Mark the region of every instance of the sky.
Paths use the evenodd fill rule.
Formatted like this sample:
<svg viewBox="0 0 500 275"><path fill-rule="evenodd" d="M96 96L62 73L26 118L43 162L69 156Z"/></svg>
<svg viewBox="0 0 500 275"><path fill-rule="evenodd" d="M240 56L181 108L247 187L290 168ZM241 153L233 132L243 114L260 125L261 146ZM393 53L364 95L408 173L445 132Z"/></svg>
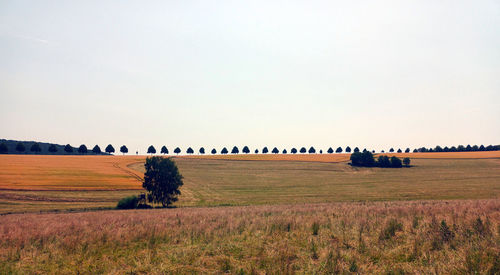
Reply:
<svg viewBox="0 0 500 275"><path fill-rule="evenodd" d="M187 148L217 148L248 145L252 150L263 146L283 148L310 146L325 150L329 147L348 146L378 150L393 148L467 144L500 144L500 1L268 1L209 0L197 1L48 1L0 0L0 138L88 146L113 144L117 148L125 143L131 152L144 153L148 145Z"/></svg>

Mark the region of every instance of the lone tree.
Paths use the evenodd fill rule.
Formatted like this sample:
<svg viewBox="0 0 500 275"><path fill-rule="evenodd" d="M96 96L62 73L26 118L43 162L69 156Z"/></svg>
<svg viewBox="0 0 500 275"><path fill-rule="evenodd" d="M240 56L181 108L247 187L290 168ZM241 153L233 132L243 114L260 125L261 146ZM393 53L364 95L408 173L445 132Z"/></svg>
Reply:
<svg viewBox="0 0 500 275"><path fill-rule="evenodd" d="M292 154L296 154L297 153L297 149L296 148L292 148L291 151Z"/></svg>
<svg viewBox="0 0 500 275"><path fill-rule="evenodd" d="M205 150L204 147L201 147L199 150L199 154L205 154Z"/></svg>
<svg viewBox="0 0 500 275"><path fill-rule="evenodd" d="M303 154L307 152L307 149L304 147L303 146L300 150L300 154L301 153Z"/></svg>
<svg viewBox="0 0 500 275"><path fill-rule="evenodd" d="M182 176L179 172L175 162L168 158L155 156L146 158L143 188L147 189L149 202L157 203L161 203L163 207L169 206L174 202L178 200L177 196L181 194L179 187L183 185Z"/></svg>
<svg viewBox="0 0 500 275"><path fill-rule="evenodd" d="M30 150L31 152L38 153L42 151L41 147L40 147L39 143L35 143L31 146Z"/></svg>
<svg viewBox="0 0 500 275"><path fill-rule="evenodd" d="M128 148L124 145L123 144L120 148L120 152L124 154L128 153Z"/></svg>
<svg viewBox="0 0 500 275"><path fill-rule="evenodd" d="M190 147L189 146L186 152L188 154L193 154L194 152L194 150Z"/></svg>
<svg viewBox="0 0 500 275"><path fill-rule="evenodd" d="M272 151L273 154L278 154L279 152L280 151L276 148L278 147L274 147Z"/></svg>
<svg viewBox="0 0 500 275"><path fill-rule="evenodd" d="M332 148L330 147L327 151L328 154L332 154L334 152Z"/></svg>
<svg viewBox="0 0 500 275"><path fill-rule="evenodd" d="M86 154L88 151L87 147L85 147L87 146L83 144L78 148L78 152L81 154Z"/></svg>
<svg viewBox="0 0 500 275"><path fill-rule="evenodd" d="M243 147L242 152L246 154L250 153L250 151L248 147L249 146L244 146L244 149Z"/></svg>
<svg viewBox="0 0 500 275"><path fill-rule="evenodd" d="M181 154L181 149L178 147L177 146L174 150L174 153L178 155L180 152Z"/></svg>
<svg viewBox="0 0 500 275"><path fill-rule="evenodd" d="M346 153L350 153L351 151L351 149L348 145L345 150Z"/></svg>
<svg viewBox="0 0 500 275"><path fill-rule="evenodd" d="M18 142L16 145L16 151L22 153L20 152L25 152L26 149L23 143L22 142Z"/></svg>
<svg viewBox="0 0 500 275"><path fill-rule="evenodd" d="M262 149L262 153L265 154L269 153L268 152L268 148L266 147L265 147Z"/></svg>
<svg viewBox="0 0 500 275"><path fill-rule="evenodd" d="M115 152L115 151L114 147L110 144L105 148L105 152L111 154Z"/></svg>
<svg viewBox="0 0 500 275"><path fill-rule="evenodd" d="M211 151L211 154L216 154L217 152L217 151L214 147Z"/></svg>
<svg viewBox="0 0 500 275"><path fill-rule="evenodd" d="M308 152L310 154L316 153L316 152L315 148L311 146Z"/></svg>
<svg viewBox="0 0 500 275"><path fill-rule="evenodd" d="M1 142L3 143L0 143L0 154L4 154L8 153L8 148L5 143Z"/></svg>
<svg viewBox="0 0 500 275"><path fill-rule="evenodd" d="M64 150L66 153L72 153L73 151L73 149L71 145L70 144L66 144L68 145L65 145Z"/></svg>
<svg viewBox="0 0 500 275"><path fill-rule="evenodd" d="M409 159L411 158L407 157L403 159L403 164L407 167L411 166L410 165L411 160Z"/></svg>
<svg viewBox="0 0 500 275"><path fill-rule="evenodd" d="M227 154L228 152L227 148L225 147L221 150L221 154Z"/></svg>
<svg viewBox="0 0 500 275"><path fill-rule="evenodd" d="M53 144L51 144L48 149L49 152L54 153L58 151L57 147Z"/></svg>
<svg viewBox="0 0 500 275"><path fill-rule="evenodd" d="M169 152L166 146L162 146L161 149L161 154L169 154Z"/></svg>
<svg viewBox="0 0 500 275"><path fill-rule="evenodd" d="M148 148L147 153L150 154L155 154L156 152L156 150L154 146L152 145L151 144Z"/></svg>
<svg viewBox="0 0 500 275"><path fill-rule="evenodd" d="M342 149L343 148L339 147L336 149L336 153L342 153Z"/></svg>
<svg viewBox="0 0 500 275"><path fill-rule="evenodd" d="M101 150L99 146L97 145L95 145L92 150L93 153L97 154L101 154Z"/></svg>
<svg viewBox="0 0 500 275"><path fill-rule="evenodd" d="M239 152L239 148L238 150L237 146L234 146L232 149L231 154L238 154Z"/></svg>

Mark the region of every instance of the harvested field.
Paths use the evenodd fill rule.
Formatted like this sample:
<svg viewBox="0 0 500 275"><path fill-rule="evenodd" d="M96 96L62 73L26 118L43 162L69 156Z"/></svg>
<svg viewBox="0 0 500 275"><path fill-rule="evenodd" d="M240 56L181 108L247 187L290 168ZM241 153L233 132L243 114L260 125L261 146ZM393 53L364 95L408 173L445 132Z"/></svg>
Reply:
<svg viewBox="0 0 500 275"><path fill-rule="evenodd" d="M55 214L29 214L0 216L0 274L36 274L40 273L81 274L111 273L116 274L190 274L194 273L207 274L235 273L242 274L325 274L342 273L377 274L498 274L500 267L500 200L347 203L209 208L192 208L153 210L114 211Z"/></svg>

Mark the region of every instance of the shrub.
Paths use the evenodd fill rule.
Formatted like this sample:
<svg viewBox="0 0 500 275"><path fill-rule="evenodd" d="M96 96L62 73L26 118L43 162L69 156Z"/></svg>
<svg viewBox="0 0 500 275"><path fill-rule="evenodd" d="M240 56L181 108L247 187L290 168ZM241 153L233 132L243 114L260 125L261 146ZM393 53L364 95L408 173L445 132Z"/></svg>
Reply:
<svg viewBox="0 0 500 275"><path fill-rule="evenodd" d="M123 198L118 202L117 207L119 209L133 209L137 208L138 204L138 197L134 195L131 196Z"/></svg>
<svg viewBox="0 0 500 275"><path fill-rule="evenodd" d="M411 166L410 165L411 160L410 159L409 157L405 157L403 160L403 164L407 167Z"/></svg>
<svg viewBox="0 0 500 275"><path fill-rule="evenodd" d="M395 219L390 219L386 226L382 231L379 237L380 240L386 240L390 239L394 236L397 231L402 231L402 223Z"/></svg>
<svg viewBox="0 0 500 275"><path fill-rule="evenodd" d="M377 161L378 166L383 168L390 167L390 163L391 164L388 156L383 155L378 157L378 163Z"/></svg>
<svg viewBox="0 0 500 275"><path fill-rule="evenodd" d="M391 157L391 167L396 168L401 168L402 166L402 164L401 159L400 159L395 156Z"/></svg>

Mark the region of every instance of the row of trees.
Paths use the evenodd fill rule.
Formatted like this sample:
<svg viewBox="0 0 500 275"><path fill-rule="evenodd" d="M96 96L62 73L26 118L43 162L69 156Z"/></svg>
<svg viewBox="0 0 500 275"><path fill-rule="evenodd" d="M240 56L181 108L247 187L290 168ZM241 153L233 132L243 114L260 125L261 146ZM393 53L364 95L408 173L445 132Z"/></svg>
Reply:
<svg viewBox="0 0 500 275"><path fill-rule="evenodd" d="M410 158L407 157L402 160L395 156L390 158L384 155L379 156L377 160L375 160L373 154L368 151L361 152L363 153L357 152L353 153L350 158L351 162L351 165L355 166L370 167L394 168L399 168L403 167L403 163L406 167L410 167Z"/></svg>
<svg viewBox="0 0 500 275"><path fill-rule="evenodd" d="M413 150L414 153L419 152L455 152L478 151L491 151L500 150L500 145L490 145L486 146L468 145L467 146L460 145L456 146L446 147L437 146L434 148L427 148L423 147ZM341 146L334 150L331 146L327 151L327 154L347 152L345 153L360 152L360 148L356 147L352 150L348 145L344 150ZM301 153L303 154L308 153L313 154L317 152L315 148L311 146L308 150L304 146L299 149L295 148L290 149L290 153L294 154ZM22 153L27 150L23 142L17 142L15 149L17 152ZM42 151L39 143L33 143L30 148L30 152L38 153ZM75 150L81 154L87 154L89 151L86 146L83 144ZM280 151L276 146L270 152L274 154L286 154L289 152L285 149ZM69 153L74 153L75 149L70 145L68 144L64 146L64 152ZM109 154L115 153L115 148L110 144L105 148L105 152ZM0 143L0 153L8 153L8 148L4 143ZM157 151L153 145L150 145L147 150L147 154L156 154ZM91 151L95 154L101 154L102 152L99 146L95 145ZM58 152L58 148L53 144L49 146L48 151L52 153ZM120 148L120 152L124 154L129 152L128 148L123 144ZM230 152L232 154L239 154L240 152L239 148L235 145ZM162 154L169 154L169 150L166 146L162 146L160 152ZM244 146L241 152L247 154L251 152L248 146ZM389 152L394 153L392 152L403 153L402 149L395 150L394 148L390 148ZM270 153L268 147L264 147L261 151L262 154ZM195 152L190 146L186 151L187 154L194 154ZM198 151L199 154L205 154L206 152L204 147L200 147ZM179 154L182 152L180 148L176 147L172 153ZM228 154L229 150L225 147L220 152L220 154ZM209 152L212 154L217 154L217 150L214 148ZM403 152L408 153L411 152L410 148L406 148ZM259 149L255 149L253 153L257 154L259 153ZM323 150L319 150L319 154L323 154ZM381 149L382 154L386 152ZM362 152L368 151L366 148ZM372 153L376 153L373 149Z"/></svg>

